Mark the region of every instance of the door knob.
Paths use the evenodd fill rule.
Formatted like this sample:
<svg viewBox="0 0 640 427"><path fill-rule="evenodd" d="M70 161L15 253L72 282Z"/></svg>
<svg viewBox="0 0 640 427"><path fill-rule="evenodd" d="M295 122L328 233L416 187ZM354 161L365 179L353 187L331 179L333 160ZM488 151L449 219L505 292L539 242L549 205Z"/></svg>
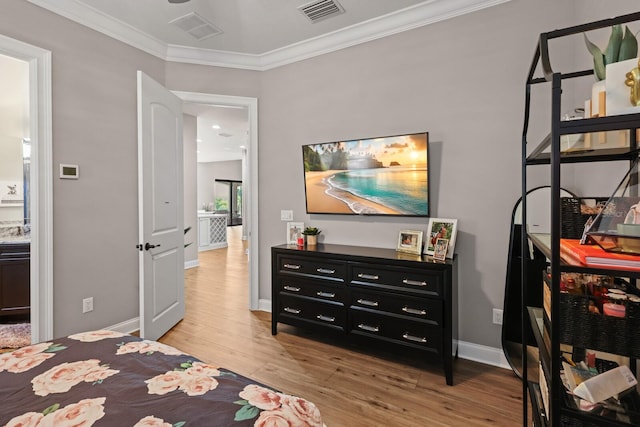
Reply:
<svg viewBox="0 0 640 427"><path fill-rule="evenodd" d="M147 242L144 247L144 249L148 251L150 249L162 246L160 244L156 245L153 245Z"/></svg>

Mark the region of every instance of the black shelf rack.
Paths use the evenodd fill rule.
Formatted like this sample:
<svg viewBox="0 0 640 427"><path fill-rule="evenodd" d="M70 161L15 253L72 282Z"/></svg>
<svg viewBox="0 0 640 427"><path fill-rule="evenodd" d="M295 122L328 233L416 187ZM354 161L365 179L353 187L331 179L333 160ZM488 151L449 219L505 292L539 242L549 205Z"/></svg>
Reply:
<svg viewBox="0 0 640 427"><path fill-rule="evenodd" d="M549 52L549 40L579 34L589 31L640 20L639 12L540 34L526 83L524 123L522 137L522 223L527 225L527 168L537 165L548 165L550 176L550 208L551 222L550 237L544 241L527 233L526 227L522 227L522 253L527 253L529 241L544 253L551 268L550 278L551 288L551 318L558 317L553 313L560 313L560 282L561 272L578 272L627 277L633 279L640 279L640 272L585 267L565 263L560 256L561 216L561 164L572 163L627 161L631 164L640 154L636 137L636 130L640 129L640 114L630 114L565 121L561 120L562 81L593 75L592 69L566 73L554 72L551 64ZM527 425L529 421L527 402L530 398L532 410L531 417L535 426L630 426L631 424L577 410L567 399L560 375L561 367L561 331L540 308L526 307L524 297L522 302L522 336L526 336L527 324L531 324L540 352L541 369L549 392L546 411L543 402L543 387L537 381L528 378L527 369L523 369L522 385L523 401L523 425ZM551 83L551 128L549 134L531 151L527 139L531 108L531 94L533 87L542 83ZM562 152L561 147L561 136L566 135L612 131L614 130L629 130L629 145L623 148L589 149ZM527 263L523 263L521 275L521 295L525 295L528 286L544 287L542 277L535 283L527 283ZM526 342L522 344L523 366L527 366L527 353ZM543 77L534 76L538 70L542 71Z"/></svg>

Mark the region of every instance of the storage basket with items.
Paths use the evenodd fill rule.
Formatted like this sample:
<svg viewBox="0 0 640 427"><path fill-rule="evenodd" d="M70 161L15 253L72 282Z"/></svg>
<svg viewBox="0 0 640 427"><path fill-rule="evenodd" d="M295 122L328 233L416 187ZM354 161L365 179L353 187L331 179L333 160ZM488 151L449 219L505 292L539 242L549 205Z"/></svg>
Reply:
<svg viewBox="0 0 640 427"><path fill-rule="evenodd" d="M561 278L559 323L560 321L561 342L570 345L613 353L629 357L640 358L640 296L637 289L625 279L593 274L571 273L562 273ZM551 294L549 272L544 273L544 309L550 319Z"/></svg>

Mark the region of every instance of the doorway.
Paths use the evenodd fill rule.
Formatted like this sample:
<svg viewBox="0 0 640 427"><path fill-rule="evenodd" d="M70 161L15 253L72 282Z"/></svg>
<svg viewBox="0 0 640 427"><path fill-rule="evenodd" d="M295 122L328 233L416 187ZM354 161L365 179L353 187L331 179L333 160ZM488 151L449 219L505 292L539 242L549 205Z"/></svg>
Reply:
<svg viewBox="0 0 640 427"><path fill-rule="evenodd" d="M258 190L257 186L258 166L257 98L244 97L188 92L172 91L187 104L190 103L231 108L247 108L249 127L246 137L247 141L243 156L242 181L244 183L242 191L243 211L243 234L249 241L247 252L249 263L249 310L259 310L258 261Z"/></svg>
<svg viewBox="0 0 640 427"><path fill-rule="evenodd" d="M29 104L29 64L23 60L0 54L0 69L4 78L0 80L0 91L3 95L3 112L0 116L0 349L18 348L30 344L31 340L30 325L30 238L31 218L29 212L30 151Z"/></svg>
<svg viewBox="0 0 640 427"><path fill-rule="evenodd" d="M51 52L11 38L0 35L0 54L16 61L25 62L27 73L27 96L28 101L24 107L28 119L21 127L24 136L20 138L20 147L22 159L21 173L26 173L26 183L22 176L15 188L8 190L12 193L22 189L22 233L29 232L29 264L28 268L29 286L29 306L31 343L53 338L53 311L52 222L52 129L51 106ZM29 168L24 168L25 153L29 159Z"/></svg>
<svg viewBox="0 0 640 427"><path fill-rule="evenodd" d="M242 225L242 181L219 179L215 179L215 205L216 211L226 211L227 215L227 226L235 226Z"/></svg>

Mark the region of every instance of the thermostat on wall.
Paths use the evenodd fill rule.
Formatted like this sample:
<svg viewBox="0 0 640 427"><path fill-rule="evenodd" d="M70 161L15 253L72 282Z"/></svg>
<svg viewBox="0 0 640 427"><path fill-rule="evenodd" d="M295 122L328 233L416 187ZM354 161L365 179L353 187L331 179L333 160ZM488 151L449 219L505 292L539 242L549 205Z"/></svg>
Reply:
<svg viewBox="0 0 640 427"><path fill-rule="evenodd" d="M60 178L63 179L78 179L79 175L79 170L78 165L60 164Z"/></svg>

